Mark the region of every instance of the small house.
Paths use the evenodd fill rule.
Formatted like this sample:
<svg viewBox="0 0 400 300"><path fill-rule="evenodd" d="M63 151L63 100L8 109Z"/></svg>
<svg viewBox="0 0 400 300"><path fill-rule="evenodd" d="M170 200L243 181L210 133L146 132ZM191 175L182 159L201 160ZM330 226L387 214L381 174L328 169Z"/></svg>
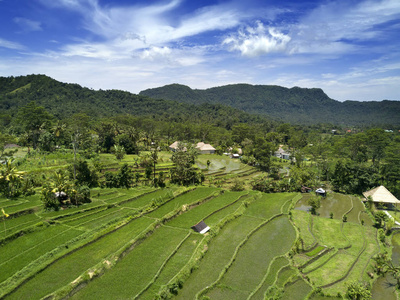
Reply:
<svg viewBox="0 0 400 300"><path fill-rule="evenodd" d="M176 152L178 150L179 146L179 144L182 142L176 141L174 143L169 146L169 148L172 152ZM184 146L183 151L187 151L187 148L185 147Z"/></svg>
<svg viewBox="0 0 400 300"><path fill-rule="evenodd" d="M382 185L380 186L365 192L363 194L365 198L365 201L367 201L367 198L371 196L372 200L375 204L380 203L390 207L392 207L400 202L394 195L383 186Z"/></svg>
<svg viewBox="0 0 400 300"><path fill-rule="evenodd" d="M309 193L313 190L311 188L304 186L301 187L301 192L304 193Z"/></svg>
<svg viewBox="0 0 400 300"><path fill-rule="evenodd" d="M319 188L315 191L316 195L320 195L321 196L326 197L326 191L324 189L320 188Z"/></svg>
<svg viewBox="0 0 400 300"><path fill-rule="evenodd" d="M275 156L282 159L289 160L290 158L290 153L286 152L285 150L280 147L279 148L276 152L275 150L274 156Z"/></svg>
<svg viewBox="0 0 400 300"><path fill-rule="evenodd" d="M193 230L202 234L203 234L209 231L210 229L210 227L206 225L204 221L202 221L197 224L191 227Z"/></svg>
<svg viewBox="0 0 400 300"><path fill-rule="evenodd" d="M199 142L198 144L197 142L196 148L200 153L201 154L214 154L216 150L212 145L204 143L205 142Z"/></svg>

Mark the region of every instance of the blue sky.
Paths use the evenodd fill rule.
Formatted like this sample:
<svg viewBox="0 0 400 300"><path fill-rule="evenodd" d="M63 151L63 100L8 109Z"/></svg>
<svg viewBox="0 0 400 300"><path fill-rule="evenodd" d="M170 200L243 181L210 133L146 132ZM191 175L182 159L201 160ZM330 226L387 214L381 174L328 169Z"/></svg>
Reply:
<svg viewBox="0 0 400 300"><path fill-rule="evenodd" d="M273 0L234 0L230 1L220 0L41 0L0 0L0 76L14 76L30 74L45 74L59 81L79 84L94 89L120 89L137 93L142 90L172 83L179 83L200 89L236 83L264 84L321 88L332 98L338 100L400 100L400 0L329 0Z"/></svg>

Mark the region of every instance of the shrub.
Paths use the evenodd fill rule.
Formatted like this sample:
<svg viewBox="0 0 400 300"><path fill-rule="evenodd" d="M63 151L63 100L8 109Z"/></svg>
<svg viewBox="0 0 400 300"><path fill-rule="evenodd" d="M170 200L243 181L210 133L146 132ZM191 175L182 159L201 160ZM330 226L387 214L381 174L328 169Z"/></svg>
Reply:
<svg viewBox="0 0 400 300"><path fill-rule="evenodd" d="M242 182L237 178L236 178L233 183L233 186L231 188L232 191L243 191L245 188L243 182Z"/></svg>
<svg viewBox="0 0 400 300"><path fill-rule="evenodd" d="M363 284L359 282L350 282L352 283L348 284L347 290L345 296L349 299L353 299L362 300L371 299L372 295L366 284Z"/></svg>
<svg viewBox="0 0 400 300"><path fill-rule="evenodd" d="M86 185L90 187L94 187L98 185L98 176L97 172L93 169L90 168L88 162L83 160L78 160L75 164L70 166L69 169L70 174L70 178L74 178L74 171L75 173L75 184L80 185Z"/></svg>
<svg viewBox="0 0 400 300"><path fill-rule="evenodd" d="M89 203L91 202L90 197L90 188L87 186L79 186L78 188L71 193L70 198L71 202L75 204Z"/></svg>
<svg viewBox="0 0 400 300"><path fill-rule="evenodd" d="M106 172L105 175L105 180L104 185L109 188L117 187L122 187L129 188L133 183L135 177L132 170L129 168L128 164L124 164L120 169L118 173L115 174L110 172ZM138 179L138 177L135 178Z"/></svg>
<svg viewBox="0 0 400 300"><path fill-rule="evenodd" d="M308 203L311 207L311 214L316 215L317 213L317 209L319 209L321 205L320 200L318 196L313 196L309 198Z"/></svg>
<svg viewBox="0 0 400 300"><path fill-rule="evenodd" d="M387 221L388 217L384 211L379 211L374 214L375 219L375 226L378 228L382 228L384 226L384 222Z"/></svg>

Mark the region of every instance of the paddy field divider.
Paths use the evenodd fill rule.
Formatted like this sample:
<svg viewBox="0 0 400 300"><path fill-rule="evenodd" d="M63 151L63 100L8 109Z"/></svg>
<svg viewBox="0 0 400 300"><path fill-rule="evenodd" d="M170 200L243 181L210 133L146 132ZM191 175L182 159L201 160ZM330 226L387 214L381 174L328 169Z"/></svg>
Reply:
<svg viewBox="0 0 400 300"><path fill-rule="evenodd" d="M216 281L209 286L198 292L195 297L196 300L200 299L200 297L205 295L205 294L211 290L216 287L216 286L220 281L226 273L236 259L236 257L239 251L254 233L274 219L284 215L285 214L279 213L266 220L261 223L248 234L236 248L234 252L230 261L224 267Z"/></svg>
<svg viewBox="0 0 400 300"><path fill-rule="evenodd" d="M132 221L143 216L143 215L156 209L164 203L160 203L159 206L153 206L156 204L152 202L138 210L133 211L133 214L128 216L125 215L114 219L94 229L87 231L65 243L48 252L32 262L0 284L0 299L11 293L20 286L35 276L36 273L40 272L52 264L66 256L98 240L106 235L110 234ZM172 198L168 198L166 202L170 201L174 198L192 190L193 189L188 189L180 193L174 193ZM50 226L50 223L46 222L42 222L35 225L35 227L46 226ZM59 299L56 292L48 299ZM111 205L113 208L115 205ZM21 234L19 232L15 234Z"/></svg>
<svg viewBox="0 0 400 300"><path fill-rule="evenodd" d="M193 254L187 264L165 285L161 286L161 287L157 295L156 294L157 299L169 299L172 295L176 295L178 291L183 285L193 271L198 268L201 260L207 252L209 243L210 243L213 237L217 236L222 228L227 224L243 215L247 207L252 200L254 200L260 196L258 194L245 201L232 213L228 215L224 218L217 224L210 229L209 233L205 234L204 238L200 241Z"/></svg>

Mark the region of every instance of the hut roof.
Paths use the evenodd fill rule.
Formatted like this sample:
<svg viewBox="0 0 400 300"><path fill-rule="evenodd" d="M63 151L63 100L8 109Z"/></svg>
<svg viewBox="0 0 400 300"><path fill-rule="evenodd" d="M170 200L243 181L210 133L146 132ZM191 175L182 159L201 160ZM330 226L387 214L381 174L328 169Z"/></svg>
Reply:
<svg viewBox="0 0 400 300"><path fill-rule="evenodd" d="M363 193L364 197L366 198L371 195L373 202L394 203L392 204L400 203L400 201L389 191L383 186L380 186Z"/></svg>
<svg viewBox="0 0 400 300"><path fill-rule="evenodd" d="M178 149L178 147L179 141L175 141L174 143L169 146L169 148Z"/></svg>
<svg viewBox="0 0 400 300"><path fill-rule="evenodd" d="M207 233L205 232L209 231L210 227L206 225L204 221L202 221L197 224L191 227L191 228L197 232L201 233L202 234Z"/></svg>
<svg viewBox="0 0 400 300"><path fill-rule="evenodd" d="M174 149L175 151L179 149L179 145L181 143L178 141L176 141L169 146L170 149ZM187 148L185 147L184 146L182 150L184 151L187 151Z"/></svg>
<svg viewBox="0 0 400 300"><path fill-rule="evenodd" d="M213 146L209 144L205 144L204 142L199 142L198 144L197 142L196 148L200 150L201 151L205 151L216 150Z"/></svg>

